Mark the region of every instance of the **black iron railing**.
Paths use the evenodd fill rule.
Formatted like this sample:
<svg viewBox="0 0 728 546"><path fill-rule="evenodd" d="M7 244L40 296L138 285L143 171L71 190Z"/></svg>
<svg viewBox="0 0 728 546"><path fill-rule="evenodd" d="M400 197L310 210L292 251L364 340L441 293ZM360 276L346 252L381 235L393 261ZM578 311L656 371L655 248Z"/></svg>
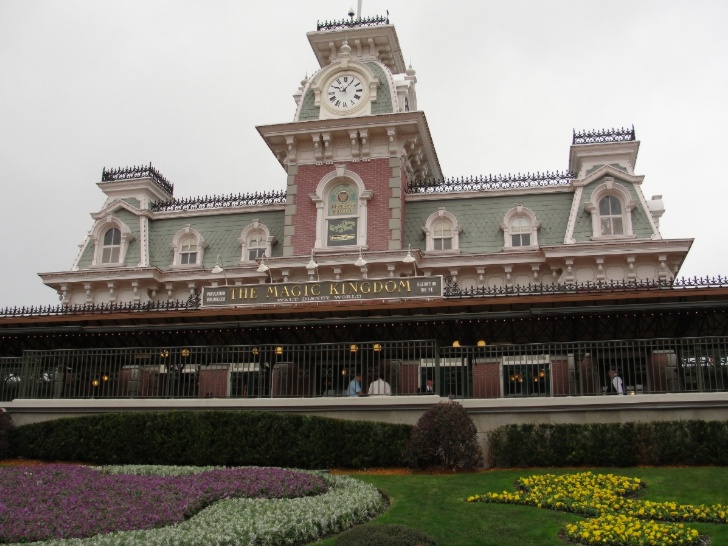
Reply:
<svg viewBox="0 0 728 546"><path fill-rule="evenodd" d="M671 291L673 296L677 291L687 290L728 287L728 276L718 276L683 278L671 280L608 281L598 282L538 284L503 286L460 287L451 277L445 277L444 298L487 298L509 296L555 295L581 293L617 293L637 290L644 291ZM200 307L199 291L195 291L187 300L90 304L7 307L0 310L0 318L43 316L78 315L113 313L131 313L147 311L163 312L187 309L192 310Z"/></svg>
<svg viewBox="0 0 728 546"><path fill-rule="evenodd" d="M326 30L346 29L349 28L375 26L389 24L389 18L387 14L387 17L381 16L376 16L364 18L356 18L346 19L339 21L325 21L323 22L317 21L317 31Z"/></svg>
<svg viewBox="0 0 728 546"><path fill-rule="evenodd" d="M629 281L611 281L570 283L536 284L504 286L483 286L462 288L449 276L445 278L444 294L445 298L469 298L511 296L525 296L559 294L624 292L638 290L669 290L673 291L703 288L723 288L728 287L728 277L722 276L669 279L652 279Z"/></svg>
<svg viewBox="0 0 728 546"><path fill-rule="evenodd" d="M173 195L174 188L172 183L170 182L158 171L150 164L147 166L137 166L112 169L108 170L104 167L102 171L102 182L125 180L143 178L150 178L162 189L170 195Z"/></svg>
<svg viewBox="0 0 728 546"><path fill-rule="evenodd" d="M431 384L433 395L455 398L497 398L628 395L728 391L728 337L489 345L484 339L471 346L439 346L434 340L372 341L325 344L236 345L224 346L86 349L27 351L20 358L1 366L3 384L0 390L5 400L20 398L76 399L83 398L274 398L335 397L346 400L365 396L413 396L425 394Z"/></svg>
<svg viewBox="0 0 728 546"><path fill-rule="evenodd" d="M200 308L200 300L199 289L186 300L136 302L115 302L96 304L80 304L68 305L62 304L43 306L6 307L0 311L0 318L15 317L46 316L79 315L121 313L153 312L176 311Z"/></svg>
<svg viewBox="0 0 728 546"><path fill-rule="evenodd" d="M605 143L612 142L632 141L636 140L636 135L634 125L630 128L608 129L599 130L583 131L578 132L574 129L573 134L573 145L580 144Z"/></svg>
<svg viewBox="0 0 728 546"><path fill-rule="evenodd" d="M162 211L175 211L190 210L213 209L248 206L257 206L286 203L286 192L283 190L274 190L267 192L257 192L242 194L234 194L218 196L202 196L170 200L161 202L155 202L151 204L150 209L155 212Z"/></svg>
<svg viewBox="0 0 728 546"><path fill-rule="evenodd" d="M438 180L411 181L405 191L409 194L446 193L453 192L473 192L557 186L568 186L576 176L572 173L566 172L538 172L536 173L476 176Z"/></svg>

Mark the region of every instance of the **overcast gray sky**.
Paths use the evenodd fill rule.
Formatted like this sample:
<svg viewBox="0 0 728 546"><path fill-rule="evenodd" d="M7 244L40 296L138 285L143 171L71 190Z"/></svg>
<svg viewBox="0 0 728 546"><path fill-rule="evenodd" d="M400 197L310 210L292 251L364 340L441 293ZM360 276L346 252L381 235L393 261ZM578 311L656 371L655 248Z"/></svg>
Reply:
<svg viewBox="0 0 728 546"><path fill-rule="evenodd" d="M0 228L7 252L0 264L0 307L58 303L56 293L43 285L35 273L68 270L105 197L96 186L103 168L153 163L175 186L175 197L284 189L286 175L255 130L256 125L291 121L296 110L292 96L302 78L319 68L305 36L321 20L343 19L354 0L271 0L267 2L195 0L0 0L0 182L2 189ZM364 0L363 16L388 13L397 30L405 59L417 70L419 108L425 112L445 176L567 170L572 130L635 126L641 145L635 173L645 175L645 197L663 194L666 210L660 224L663 238L696 238L681 275L728 274L728 254L721 222L728 192L722 163L728 149L728 1L571 0L445 1Z"/></svg>

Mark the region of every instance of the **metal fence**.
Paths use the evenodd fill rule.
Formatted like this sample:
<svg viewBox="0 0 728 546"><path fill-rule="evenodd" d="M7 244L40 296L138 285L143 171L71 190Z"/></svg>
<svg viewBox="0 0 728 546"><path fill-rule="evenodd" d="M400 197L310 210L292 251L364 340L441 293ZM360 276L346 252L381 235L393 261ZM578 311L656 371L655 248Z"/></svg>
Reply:
<svg viewBox="0 0 728 546"><path fill-rule="evenodd" d="M433 394L455 398L495 398L568 396L635 395L647 393L728 391L728 337L694 338L567 343L450 347L439 346L432 339L391 342L374 341L319 344L87 349L28 351L20 358L0 359L3 382L0 388L4 401L14 398L198 398L332 397L423 394L431 385Z"/></svg>

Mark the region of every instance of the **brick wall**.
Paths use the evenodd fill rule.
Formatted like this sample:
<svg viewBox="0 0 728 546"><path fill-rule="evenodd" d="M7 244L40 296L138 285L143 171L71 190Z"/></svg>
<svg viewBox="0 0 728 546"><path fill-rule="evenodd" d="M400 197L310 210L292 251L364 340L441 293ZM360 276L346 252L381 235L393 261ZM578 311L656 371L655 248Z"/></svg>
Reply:
<svg viewBox="0 0 728 546"><path fill-rule="evenodd" d="M389 222L392 215L389 205L391 190L388 186L392 171L388 158L383 158L346 164L347 169L357 174L363 180L365 187L374 193L368 204L368 226L367 239L370 250L387 250L390 237ZM332 165L299 165L295 177L296 190L295 199L296 210L292 217L295 232L291 240L294 255L307 255L315 245L317 210L315 204L308 195L314 194L321 179L336 168Z"/></svg>

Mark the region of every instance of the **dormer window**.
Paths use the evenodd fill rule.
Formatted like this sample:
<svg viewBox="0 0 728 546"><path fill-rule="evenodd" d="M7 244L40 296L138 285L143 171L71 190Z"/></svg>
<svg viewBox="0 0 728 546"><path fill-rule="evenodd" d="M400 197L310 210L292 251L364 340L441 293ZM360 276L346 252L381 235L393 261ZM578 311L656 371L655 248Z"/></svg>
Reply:
<svg viewBox="0 0 728 546"><path fill-rule="evenodd" d="M625 238L634 238L632 223L632 211L636 205L628 189L615 181L612 177L606 177L605 182L594 189L589 200L584 205L585 210L591 213L592 217L593 240Z"/></svg>
<svg viewBox="0 0 728 546"><path fill-rule="evenodd" d="M439 219L433 223L432 232L432 238L433 250L451 250L453 247L452 243L453 237L453 225L449 218Z"/></svg>
<svg viewBox="0 0 728 546"><path fill-rule="evenodd" d="M189 225L175 233L172 243L174 254L173 261L173 265L186 267L193 266L200 266L203 262L204 249L208 246L205 240L200 233Z"/></svg>
<svg viewBox="0 0 728 546"><path fill-rule="evenodd" d="M118 228L114 227L105 232L103 240L101 264L116 264L120 262L121 248L121 232Z"/></svg>
<svg viewBox="0 0 728 546"><path fill-rule="evenodd" d="M266 255L265 240L262 232L258 232L253 234L250 238L248 242L248 260L253 261L261 258Z"/></svg>
<svg viewBox="0 0 728 546"><path fill-rule="evenodd" d="M511 241L512 247L530 246L531 233L531 225L527 218L520 216L513 219L510 225Z"/></svg>
<svg viewBox="0 0 728 546"><path fill-rule="evenodd" d="M422 229L425 233L426 239L426 251L441 251L443 252L452 251L459 252L459 235L462 229L454 215L443 208L439 208L436 212L430 215Z"/></svg>
<svg viewBox="0 0 728 546"><path fill-rule="evenodd" d="M187 236L181 241L179 251L179 265L189 265L197 263L198 249L197 242L197 238L193 236Z"/></svg>
<svg viewBox="0 0 728 546"><path fill-rule="evenodd" d="M238 240L241 244L242 248L241 262L258 260L266 256L270 257L272 244L276 242L275 237L271 236L268 227L258 220L256 220L244 228Z"/></svg>
<svg viewBox="0 0 728 546"><path fill-rule="evenodd" d="M135 239L129 227L115 216L109 215L97 221L91 232L90 239L94 246L93 260L91 266L96 267L122 266L126 261L128 246Z"/></svg>
<svg viewBox="0 0 728 546"><path fill-rule="evenodd" d="M504 233L504 249L533 249L538 248L538 230L541 224L532 210L519 204L507 212L500 226Z"/></svg>
<svg viewBox="0 0 728 546"><path fill-rule="evenodd" d="M624 235L622 212L622 206L620 200L616 197L612 195L608 195L599 201L599 211L601 231L601 236Z"/></svg>

